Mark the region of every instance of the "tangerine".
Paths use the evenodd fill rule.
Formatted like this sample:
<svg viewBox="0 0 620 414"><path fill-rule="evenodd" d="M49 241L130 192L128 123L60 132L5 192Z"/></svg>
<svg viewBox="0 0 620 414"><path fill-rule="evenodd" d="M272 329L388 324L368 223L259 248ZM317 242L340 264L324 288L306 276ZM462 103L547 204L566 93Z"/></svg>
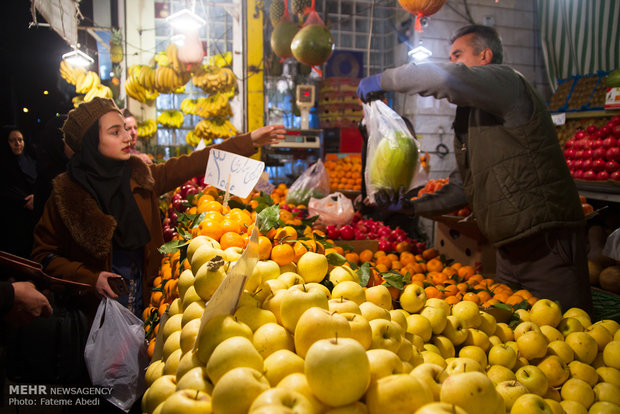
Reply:
<svg viewBox="0 0 620 414"><path fill-rule="evenodd" d="M272 244L270 240L268 238L264 236L259 236L258 241L259 259L262 260L268 260L270 257L271 252L272 248Z"/></svg>
<svg viewBox="0 0 620 414"><path fill-rule="evenodd" d="M224 233L221 237L219 241L222 249L224 250L230 247L238 247L242 248L245 247L245 243L243 237L238 233L231 231L229 231Z"/></svg>
<svg viewBox="0 0 620 414"><path fill-rule="evenodd" d="M286 244L279 244L272 247L271 254L271 259L275 261L278 265L283 266L287 265L294 261L295 257L295 253L293 248L290 244L284 243Z"/></svg>

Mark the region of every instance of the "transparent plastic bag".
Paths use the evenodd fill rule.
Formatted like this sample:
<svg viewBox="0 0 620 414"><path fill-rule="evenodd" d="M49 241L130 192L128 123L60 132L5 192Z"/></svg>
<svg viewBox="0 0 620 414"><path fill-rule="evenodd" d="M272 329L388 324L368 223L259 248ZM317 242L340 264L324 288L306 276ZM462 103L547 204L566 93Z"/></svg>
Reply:
<svg viewBox="0 0 620 414"><path fill-rule="evenodd" d="M299 204L307 205L311 197L318 198L324 198L330 191L330 187L329 176L322 161L319 159L316 163L304 171L291 186L287 193L286 200L288 204L300 205Z"/></svg>
<svg viewBox="0 0 620 414"><path fill-rule="evenodd" d="M144 374L149 362L143 326L143 322L116 300L105 298L99 304L87 341L84 353L85 362L93 385L112 388L111 394L105 397L111 403L127 413L145 391Z"/></svg>
<svg viewBox="0 0 620 414"><path fill-rule="evenodd" d="M322 199L311 198L308 204L308 211L310 216L314 216L318 215L321 222L327 225L343 225L349 223L352 219L354 215L354 208L351 200L339 192L336 192L327 196Z"/></svg>
<svg viewBox="0 0 620 414"><path fill-rule="evenodd" d="M378 190L387 190L392 192L407 191L413 187L417 174L421 167L419 160L419 144L417 140L411 133L402 117L383 102L377 100L363 105L368 134L366 167L364 172L367 194L371 202L375 202L375 195Z"/></svg>

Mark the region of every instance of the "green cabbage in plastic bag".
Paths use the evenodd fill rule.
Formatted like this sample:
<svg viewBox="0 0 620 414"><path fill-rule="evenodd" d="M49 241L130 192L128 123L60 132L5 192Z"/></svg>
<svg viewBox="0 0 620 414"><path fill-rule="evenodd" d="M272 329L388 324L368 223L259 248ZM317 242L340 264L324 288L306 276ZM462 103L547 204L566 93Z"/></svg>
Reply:
<svg viewBox="0 0 620 414"><path fill-rule="evenodd" d="M416 170L418 159L418 149L414 140L405 133L396 130L391 137L383 137L377 146L370 164L369 176L370 182L376 189L390 189L397 190L401 187L408 188Z"/></svg>

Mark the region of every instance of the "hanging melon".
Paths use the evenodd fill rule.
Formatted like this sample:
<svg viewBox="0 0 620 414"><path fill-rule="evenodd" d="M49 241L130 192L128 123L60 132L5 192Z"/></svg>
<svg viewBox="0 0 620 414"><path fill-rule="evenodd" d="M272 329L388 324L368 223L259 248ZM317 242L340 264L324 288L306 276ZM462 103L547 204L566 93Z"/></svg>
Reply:
<svg viewBox="0 0 620 414"><path fill-rule="evenodd" d="M270 39L272 49L275 55L284 59L291 57L293 55L291 49L291 42L299 30L299 26L294 22L288 18L282 18L280 22L275 26Z"/></svg>
<svg viewBox="0 0 620 414"><path fill-rule="evenodd" d="M416 16L415 29L420 32L423 32L422 27L419 21L420 18L432 15L439 11L443 7L447 0L397 0L403 9L412 14Z"/></svg>
<svg viewBox="0 0 620 414"><path fill-rule="evenodd" d="M300 62L310 66L319 66L326 62L330 56L334 48L334 43L333 38L329 30L323 24L310 24L304 26L294 37L291 44L291 50L294 57Z"/></svg>

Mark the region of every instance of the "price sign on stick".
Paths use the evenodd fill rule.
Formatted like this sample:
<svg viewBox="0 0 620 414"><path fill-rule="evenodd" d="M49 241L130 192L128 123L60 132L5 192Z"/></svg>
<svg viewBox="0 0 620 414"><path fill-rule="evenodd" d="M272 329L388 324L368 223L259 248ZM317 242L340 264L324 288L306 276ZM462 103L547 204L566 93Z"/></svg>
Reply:
<svg viewBox="0 0 620 414"><path fill-rule="evenodd" d="M263 171L265 166L264 162L259 161L221 150L211 149L203 183L212 185L221 190L226 190L235 195L244 198L248 196L258 181ZM230 176L230 185L226 185Z"/></svg>

